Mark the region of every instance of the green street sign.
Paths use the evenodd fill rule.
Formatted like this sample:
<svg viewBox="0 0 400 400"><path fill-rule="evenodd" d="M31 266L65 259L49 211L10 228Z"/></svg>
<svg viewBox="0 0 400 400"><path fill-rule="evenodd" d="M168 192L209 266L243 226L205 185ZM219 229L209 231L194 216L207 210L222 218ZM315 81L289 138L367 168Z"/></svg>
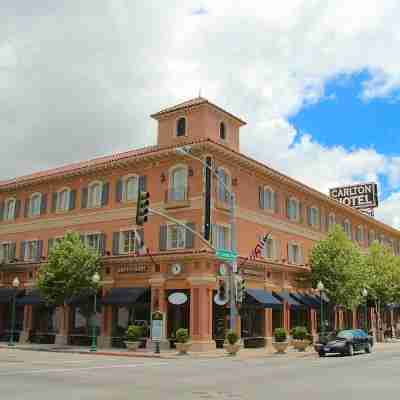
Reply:
<svg viewBox="0 0 400 400"><path fill-rule="evenodd" d="M229 262L233 262L235 261L237 257L237 253L222 249L217 249L216 251L216 255L220 260Z"/></svg>

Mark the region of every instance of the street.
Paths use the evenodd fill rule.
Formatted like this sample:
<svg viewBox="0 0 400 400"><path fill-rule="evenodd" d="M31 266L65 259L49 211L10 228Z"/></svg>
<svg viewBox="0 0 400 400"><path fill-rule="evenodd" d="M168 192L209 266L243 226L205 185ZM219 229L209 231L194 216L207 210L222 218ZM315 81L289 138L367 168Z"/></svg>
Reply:
<svg viewBox="0 0 400 400"><path fill-rule="evenodd" d="M375 352L370 355L360 354L353 357L329 357L320 359L313 355L300 358L290 358L286 356L246 359L241 358L203 359L147 359L39 352L2 349L0 353L0 387L1 399L14 400L80 399L130 399L137 398L170 400L175 399L257 399L274 398L282 400L291 399L375 399L381 396L396 398L400 389L398 374L400 355L399 346L395 345L393 349Z"/></svg>

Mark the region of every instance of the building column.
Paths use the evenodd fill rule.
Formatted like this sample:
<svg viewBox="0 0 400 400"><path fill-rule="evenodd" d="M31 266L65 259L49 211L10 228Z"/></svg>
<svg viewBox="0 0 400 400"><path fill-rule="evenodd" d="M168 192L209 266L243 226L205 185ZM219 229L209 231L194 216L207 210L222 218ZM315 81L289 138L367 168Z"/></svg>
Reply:
<svg viewBox="0 0 400 400"><path fill-rule="evenodd" d="M57 318L58 333L55 338L55 344L63 346L68 344L68 336L70 329L70 307L65 305L57 308L56 312Z"/></svg>
<svg viewBox="0 0 400 400"><path fill-rule="evenodd" d="M283 306L283 327L290 335L290 307L286 301L284 301Z"/></svg>
<svg viewBox="0 0 400 400"><path fill-rule="evenodd" d="M188 278L191 284L190 295L190 333L192 341L191 351L206 351L215 349L216 345L212 338L212 304L213 306L212 292L215 286L216 281L214 276L200 276Z"/></svg>
<svg viewBox="0 0 400 400"><path fill-rule="evenodd" d="M352 312L352 329L357 329L357 310L353 309Z"/></svg>
<svg viewBox="0 0 400 400"><path fill-rule="evenodd" d="M264 311L264 332L266 349L269 353L274 351L272 346L273 334L273 321L272 308L265 308Z"/></svg>
<svg viewBox="0 0 400 400"><path fill-rule="evenodd" d="M102 310L101 327L100 334L97 339L97 343L99 348L112 348L112 305L103 305ZM105 291L103 290L102 296L105 297Z"/></svg>
<svg viewBox="0 0 400 400"><path fill-rule="evenodd" d="M20 333L19 342L21 344L27 343L29 341L29 337L31 330L32 332L33 324L33 310L32 305L26 305L25 304L24 309L23 329Z"/></svg>

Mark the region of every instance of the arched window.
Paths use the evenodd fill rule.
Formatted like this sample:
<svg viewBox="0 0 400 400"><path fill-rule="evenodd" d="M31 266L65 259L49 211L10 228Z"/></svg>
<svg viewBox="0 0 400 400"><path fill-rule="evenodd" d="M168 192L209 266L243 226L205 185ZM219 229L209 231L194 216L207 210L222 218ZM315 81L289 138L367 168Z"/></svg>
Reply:
<svg viewBox="0 0 400 400"><path fill-rule="evenodd" d="M176 136L180 137L181 136L185 136L186 134L186 118L184 117L182 117L177 120L176 131Z"/></svg>
<svg viewBox="0 0 400 400"><path fill-rule="evenodd" d="M360 244L364 242L364 230L363 226L359 225L357 228L356 233L356 239L359 244L360 242Z"/></svg>
<svg viewBox="0 0 400 400"><path fill-rule="evenodd" d="M36 193L31 196L29 206L30 204L29 211L29 216L33 217L36 216L40 215L41 207L41 197L42 197L41 193Z"/></svg>
<svg viewBox="0 0 400 400"><path fill-rule="evenodd" d="M308 219L309 225L315 227L319 226L320 220L319 214L319 210L317 207L313 206L314 207L310 207L308 213Z"/></svg>
<svg viewBox="0 0 400 400"><path fill-rule="evenodd" d="M330 213L328 219L328 229L331 230L332 230L335 225L336 221L335 220L335 215L334 213Z"/></svg>
<svg viewBox="0 0 400 400"><path fill-rule="evenodd" d="M304 256L303 247L299 244L295 242L289 242L288 245L288 263L291 264L297 264L299 265L304 264Z"/></svg>
<svg viewBox="0 0 400 400"><path fill-rule="evenodd" d="M16 199L14 198L10 198L5 201L4 215L4 220L9 221L14 219L15 217Z"/></svg>
<svg viewBox="0 0 400 400"><path fill-rule="evenodd" d="M57 211L61 211L60 212L68 210L69 206L70 195L70 191L68 188L64 188L59 191L57 197Z"/></svg>
<svg viewBox="0 0 400 400"><path fill-rule="evenodd" d="M289 199L287 203L287 215L290 220L296 221L300 219L300 206L299 202L295 197L294 199L293 197Z"/></svg>
<svg viewBox="0 0 400 400"><path fill-rule="evenodd" d="M351 241L352 238L352 230L350 221L347 219L345 219L343 223L343 229L347 236Z"/></svg>
<svg viewBox="0 0 400 400"><path fill-rule="evenodd" d="M261 200L261 208L264 209L274 210L275 208L275 193L271 188L266 186L267 187L264 187L262 192L260 202Z"/></svg>
<svg viewBox="0 0 400 400"><path fill-rule="evenodd" d="M99 207L101 206L102 188L102 183L97 181L96 182L92 182L89 186L88 203L91 208Z"/></svg>
<svg viewBox="0 0 400 400"><path fill-rule="evenodd" d="M224 122L220 122L219 129L219 131L220 139L225 140L226 140L226 127Z"/></svg>
<svg viewBox="0 0 400 400"><path fill-rule="evenodd" d="M229 202L230 198L230 194L231 180L230 176L224 168L219 168L218 171L219 180L218 181L218 197L219 201L224 202Z"/></svg>
<svg viewBox="0 0 400 400"><path fill-rule="evenodd" d="M169 194L168 198L173 201L182 201L187 199L187 183L188 171L186 166L175 166L170 172L170 185Z"/></svg>
<svg viewBox="0 0 400 400"><path fill-rule="evenodd" d="M271 259L280 260L280 242L276 239L270 236L265 242L264 246L261 253L264 258Z"/></svg>
<svg viewBox="0 0 400 400"><path fill-rule="evenodd" d="M129 176L125 178L124 182L123 197L124 201L128 202L130 201L134 201L137 199L138 193L138 177L136 176Z"/></svg>
<svg viewBox="0 0 400 400"><path fill-rule="evenodd" d="M370 230L369 232L368 241L369 245L373 245L372 244L375 240L376 239L375 235L375 231L374 230Z"/></svg>

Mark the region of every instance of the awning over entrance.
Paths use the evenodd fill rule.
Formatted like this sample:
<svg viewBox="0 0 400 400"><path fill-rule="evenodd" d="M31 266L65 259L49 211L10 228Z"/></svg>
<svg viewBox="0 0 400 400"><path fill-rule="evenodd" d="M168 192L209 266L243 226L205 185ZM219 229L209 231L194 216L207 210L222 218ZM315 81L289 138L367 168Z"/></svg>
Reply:
<svg viewBox="0 0 400 400"><path fill-rule="evenodd" d="M24 290L21 290L13 288L0 288L0 304L7 304L11 302L13 298L14 294L17 297L21 296L24 292Z"/></svg>
<svg viewBox="0 0 400 400"><path fill-rule="evenodd" d="M40 291L38 290L32 290L31 292L27 293L23 296L18 299L17 300L17 304L20 305L31 305L35 306L40 305L45 305L46 303L45 299L40 295Z"/></svg>
<svg viewBox="0 0 400 400"><path fill-rule="evenodd" d="M275 293L276 292L273 293L275 297L276 297L283 302L283 301L287 302L291 309L296 310L304 308L304 304L303 304L296 300L292 297L290 292L286 291L281 291L283 292Z"/></svg>
<svg viewBox="0 0 400 400"><path fill-rule="evenodd" d="M150 288L134 287L130 287L128 288L112 288L106 295L102 300L102 304L107 305L131 305L135 303L143 303L150 302Z"/></svg>
<svg viewBox="0 0 400 400"><path fill-rule="evenodd" d="M282 306L282 302L275 297L273 296L271 292L260 289L247 289L246 291L247 295L251 297L254 300L260 305L265 308L279 308ZM243 304L246 306L252 305L247 303Z"/></svg>
<svg viewBox="0 0 400 400"><path fill-rule="evenodd" d="M314 295L299 293L292 293L291 296L296 300L301 303L310 308L317 309L319 309L321 305L320 302L320 298ZM324 306L326 304L326 300L325 302L323 297Z"/></svg>

